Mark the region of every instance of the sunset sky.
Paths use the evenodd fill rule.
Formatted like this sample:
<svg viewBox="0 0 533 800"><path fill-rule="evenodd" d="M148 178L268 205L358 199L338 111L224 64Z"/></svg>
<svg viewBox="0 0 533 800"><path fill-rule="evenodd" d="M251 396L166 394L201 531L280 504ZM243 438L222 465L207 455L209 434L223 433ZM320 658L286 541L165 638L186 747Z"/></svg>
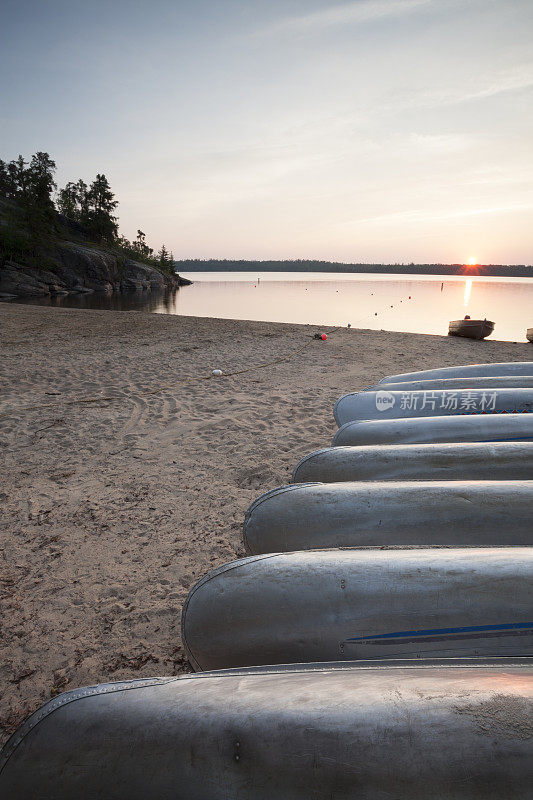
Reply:
<svg viewBox="0 0 533 800"><path fill-rule="evenodd" d="M120 230L132 238L140 226L156 248L164 241L177 258L307 258L367 262L434 262L533 263L533 50L533 2L529 0L244 0L104 0L3 0L0 25L3 86L1 107L0 156L7 160L45 149L58 161L58 183L105 172L119 201Z"/></svg>

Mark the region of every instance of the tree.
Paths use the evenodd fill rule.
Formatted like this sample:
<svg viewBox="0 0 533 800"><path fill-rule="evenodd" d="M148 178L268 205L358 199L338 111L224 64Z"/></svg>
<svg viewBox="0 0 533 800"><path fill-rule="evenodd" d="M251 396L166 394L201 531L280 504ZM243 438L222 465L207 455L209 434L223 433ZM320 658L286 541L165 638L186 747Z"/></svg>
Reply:
<svg viewBox="0 0 533 800"><path fill-rule="evenodd" d="M79 214L79 208L77 198L77 185L72 182L68 182L64 188L59 190L56 204L59 212L71 219L78 220Z"/></svg>
<svg viewBox="0 0 533 800"><path fill-rule="evenodd" d="M11 161L7 166L8 173L11 190L9 197L13 198L17 197L18 193L18 173L17 164L15 161Z"/></svg>
<svg viewBox="0 0 533 800"><path fill-rule="evenodd" d="M89 216L88 185L80 178L76 183L72 182L68 182L64 188L59 191L57 201L58 210L66 216L82 224L89 225L90 221Z"/></svg>
<svg viewBox="0 0 533 800"><path fill-rule="evenodd" d="M149 254L150 249L146 243L145 234L142 230L138 229L137 232L137 237L135 243L134 243L136 251L143 257L146 258Z"/></svg>
<svg viewBox="0 0 533 800"><path fill-rule="evenodd" d="M75 185L76 197L76 202L78 210L78 220L83 224L89 224L90 218L89 203L89 199L88 195L89 191L88 185L80 178Z"/></svg>
<svg viewBox="0 0 533 800"><path fill-rule="evenodd" d="M0 159L0 195L5 197L9 197L12 195L14 187L13 186L11 177L7 163Z"/></svg>
<svg viewBox="0 0 533 800"><path fill-rule="evenodd" d="M168 266L169 262L169 253L166 248L164 244L162 244L161 248L158 254L158 258L160 265L165 267Z"/></svg>
<svg viewBox="0 0 533 800"><path fill-rule="evenodd" d="M11 173L13 177L17 194L21 194L24 198L26 196L27 180L26 165L28 164L24 160L23 156L19 154L18 159L10 163Z"/></svg>
<svg viewBox="0 0 533 800"><path fill-rule="evenodd" d="M87 192L88 216L89 226L94 233L102 239L110 242L115 240L118 232L117 218L113 213L118 205L107 179L104 174L98 174Z"/></svg>
<svg viewBox="0 0 533 800"><path fill-rule="evenodd" d="M56 164L50 157L48 153L42 152L38 152L32 156L31 161L27 170L22 170L25 180L24 190L30 202L41 210L51 212L53 209L53 202L51 197L52 191L56 189L56 184L54 180L54 175L56 168Z"/></svg>

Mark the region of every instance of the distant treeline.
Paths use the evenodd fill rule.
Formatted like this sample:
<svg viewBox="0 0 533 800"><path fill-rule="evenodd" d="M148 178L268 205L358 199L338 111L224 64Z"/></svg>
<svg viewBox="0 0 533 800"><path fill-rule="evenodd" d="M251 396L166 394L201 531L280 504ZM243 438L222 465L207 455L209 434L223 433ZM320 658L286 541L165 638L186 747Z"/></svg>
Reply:
<svg viewBox="0 0 533 800"><path fill-rule="evenodd" d="M287 272L317 272L414 274L429 275L481 275L495 277L533 277L533 266L519 265L481 265L474 267L466 267L461 264L372 264L331 262L315 260L300 260L258 261L215 259L189 259L175 261L177 272L211 271Z"/></svg>
<svg viewBox="0 0 533 800"><path fill-rule="evenodd" d="M115 214L118 204L105 175L99 173L89 185L82 179L68 182L64 188L58 189L55 179L56 164L46 152L37 152L28 161L20 154L16 160L6 162L0 159L0 200L9 201L0 207L2 222L0 229L0 255L4 258L37 257L44 246L77 230L80 238L102 245L125 256L151 265L170 273L174 272L174 256L163 244L157 255L146 242L145 233L139 229L135 241L130 241L118 232L118 220Z"/></svg>

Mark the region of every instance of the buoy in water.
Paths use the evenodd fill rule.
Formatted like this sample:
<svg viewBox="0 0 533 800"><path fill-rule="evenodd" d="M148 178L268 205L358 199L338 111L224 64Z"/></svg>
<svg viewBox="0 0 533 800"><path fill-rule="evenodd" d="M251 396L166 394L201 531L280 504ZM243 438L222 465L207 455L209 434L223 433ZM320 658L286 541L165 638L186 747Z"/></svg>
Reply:
<svg viewBox="0 0 533 800"><path fill-rule="evenodd" d="M218 377L222 376L222 370L218 369L214 369L212 372L212 375Z"/></svg>

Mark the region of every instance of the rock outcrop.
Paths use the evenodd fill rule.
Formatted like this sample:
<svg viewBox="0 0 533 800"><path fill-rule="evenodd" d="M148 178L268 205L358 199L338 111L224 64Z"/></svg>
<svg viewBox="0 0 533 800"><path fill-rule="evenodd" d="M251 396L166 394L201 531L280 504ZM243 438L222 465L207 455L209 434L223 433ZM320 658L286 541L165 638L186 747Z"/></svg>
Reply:
<svg viewBox="0 0 533 800"><path fill-rule="evenodd" d="M0 296L22 296L26 295L41 296L88 292L121 292L161 290L172 290L191 283L177 275L173 276L159 271L150 266L92 246L86 246L72 242L59 242L47 255L44 268L8 260L0 265Z"/></svg>

